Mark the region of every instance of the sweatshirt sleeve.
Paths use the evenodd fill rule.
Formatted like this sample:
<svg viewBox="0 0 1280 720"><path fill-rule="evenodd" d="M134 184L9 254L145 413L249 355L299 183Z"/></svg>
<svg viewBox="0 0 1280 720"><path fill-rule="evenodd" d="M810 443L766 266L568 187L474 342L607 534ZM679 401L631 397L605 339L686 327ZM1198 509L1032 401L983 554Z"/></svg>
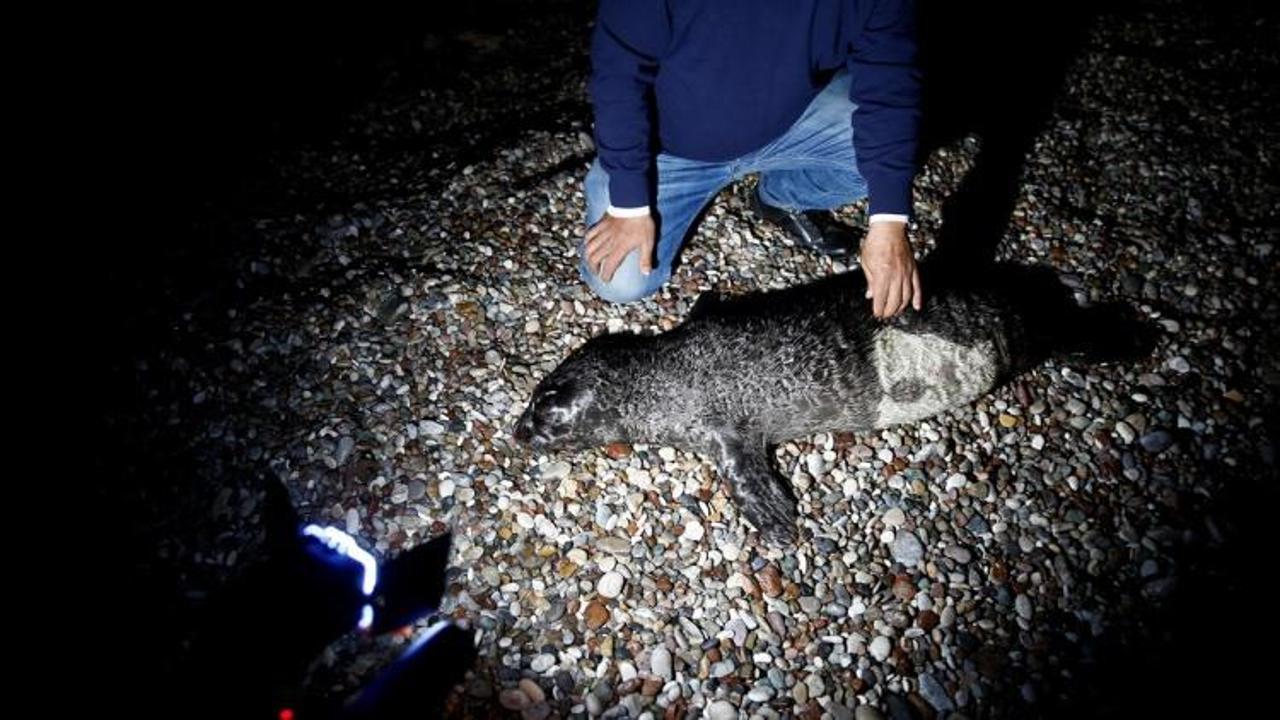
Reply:
<svg viewBox="0 0 1280 720"><path fill-rule="evenodd" d="M601 165L609 176L610 204L617 207L638 207L652 204L650 189L654 169L652 144L653 86L658 59L668 44L670 32L665 3L658 0L601 0L592 39L589 90L595 117L594 137Z"/></svg>
<svg viewBox="0 0 1280 720"><path fill-rule="evenodd" d="M855 150L860 173L868 183L869 214L886 213L910 215L912 207L911 188L914 176L920 111L920 79L916 61L916 9L913 0L861 0L855 13L851 48L847 64L851 80L850 98L857 106L852 117Z"/></svg>

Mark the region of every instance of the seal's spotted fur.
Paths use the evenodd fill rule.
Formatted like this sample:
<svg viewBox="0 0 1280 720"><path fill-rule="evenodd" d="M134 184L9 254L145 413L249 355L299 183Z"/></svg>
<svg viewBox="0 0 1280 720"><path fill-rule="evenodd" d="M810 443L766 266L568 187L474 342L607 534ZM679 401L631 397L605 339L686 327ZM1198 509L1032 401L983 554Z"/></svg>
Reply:
<svg viewBox="0 0 1280 720"><path fill-rule="evenodd" d="M910 311L889 322L878 321L869 314L861 272L851 273L784 290L752 294L726 300L704 295L682 326L661 335L614 334L595 338L576 351L539 385L515 432L539 447L573 449L619 441L661 443L702 452L715 460L744 516L772 541L788 541L795 533L796 502L788 482L772 470L771 447L782 441L823 431L868 430L918 420L973 401L1009 377L1053 355L1073 353L1101 359L1139 348L1134 324L1117 318L1113 310L1076 308L1052 274L1004 266L965 286L926 274L927 303L921 313Z"/></svg>

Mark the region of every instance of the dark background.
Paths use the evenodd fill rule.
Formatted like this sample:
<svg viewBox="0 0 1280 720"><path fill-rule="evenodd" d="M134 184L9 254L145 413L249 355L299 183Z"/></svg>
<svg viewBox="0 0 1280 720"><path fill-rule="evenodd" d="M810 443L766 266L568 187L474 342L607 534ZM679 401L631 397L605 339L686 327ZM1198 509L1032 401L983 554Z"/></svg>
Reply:
<svg viewBox="0 0 1280 720"><path fill-rule="evenodd" d="M532 18L559 18L582 28L582 47L563 49L584 61L591 3L504 0L449 8L309 10L286 16L217 6L181 19L158 12L84 19L52 45L69 63L68 74L44 87L59 117L50 127L72 152L74 164L53 168L72 199L59 203L75 235L54 250L82 302L70 342L78 407L88 407L89 445L76 451L89 461L82 479L92 507L79 532L85 539L101 532L109 541L80 544L58 564L72 589L70 608L94 616L85 669L67 677L69 684L89 683L81 699L135 699L167 681L187 622L184 580L135 559L148 557L147 532L135 522L188 471L181 449L144 446L129 419L166 389L133 387L129 366L204 298L237 293L236 259L245 239L241 224L256 213L326 200L280 183L272 164L292 151L338 133L347 115L379 94L456 84L458 68L478 63L543 62L546 57L496 58L482 50L484 34L520 33ZM963 190L970 200L952 211L953 229L995 242L1012 205L1020 162L1046 118L1064 72L1102 6L1074 2L1032 11L1015 4L982 8L934 0L921 3L924 59L929 76L925 146L973 132L992 140L984 170ZM1245 705L1270 698L1274 661L1249 657L1274 653L1275 624L1268 609L1259 623L1219 632L1259 589L1274 538L1267 526L1270 497L1222 497L1218 507L1238 521L1239 532L1227 547L1188 561L1198 570L1162 615L1147 647L1110 647L1078 676L1081 687L1078 717L1109 708L1109 717L1152 716L1180 717L1199 704L1222 711L1221 697ZM556 122L556 116L534 116L476 129L466 138L445 139L456 158L482 153L524 128ZM1214 2L1223 17L1275 13L1264 3ZM590 123L586 97L577 108L562 109ZM1130 12L1144 3L1106 5L1107 13Z"/></svg>

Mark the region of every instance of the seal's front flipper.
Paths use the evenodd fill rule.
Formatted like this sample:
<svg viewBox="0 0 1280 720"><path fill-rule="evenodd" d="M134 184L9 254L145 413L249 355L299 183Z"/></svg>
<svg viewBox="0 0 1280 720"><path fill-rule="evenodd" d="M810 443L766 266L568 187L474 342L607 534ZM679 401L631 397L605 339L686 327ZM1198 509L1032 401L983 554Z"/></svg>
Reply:
<svg viewBox="0 0 1280 720"><path fill-rule="evenodd" d="M731 493L741 513L759 532L767 544L778 546L793 544L797 534L797 501L789 483L773 469L770 454L760 434L743 435L725 432L713 436L713 455L717 460L721 472L729 484Z"/></svg>

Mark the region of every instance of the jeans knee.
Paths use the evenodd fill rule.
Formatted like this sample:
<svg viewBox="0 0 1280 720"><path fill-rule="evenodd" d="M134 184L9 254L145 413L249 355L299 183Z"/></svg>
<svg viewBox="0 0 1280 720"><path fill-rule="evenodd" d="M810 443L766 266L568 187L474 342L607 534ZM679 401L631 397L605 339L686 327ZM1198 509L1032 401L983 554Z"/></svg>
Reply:
<svg viewBox="0 0 1280 720"><path fill-rule="evenodd" d="M655 293L661 287L662 281L657 269L652 270L648 275L641 273L639 265L639 251L632 251L616 269L612 278L607 282L598 277L587 265L585 259L580 262L580 274L588 286L597 296L611 303L623 304L637 301Z"/></svg>

